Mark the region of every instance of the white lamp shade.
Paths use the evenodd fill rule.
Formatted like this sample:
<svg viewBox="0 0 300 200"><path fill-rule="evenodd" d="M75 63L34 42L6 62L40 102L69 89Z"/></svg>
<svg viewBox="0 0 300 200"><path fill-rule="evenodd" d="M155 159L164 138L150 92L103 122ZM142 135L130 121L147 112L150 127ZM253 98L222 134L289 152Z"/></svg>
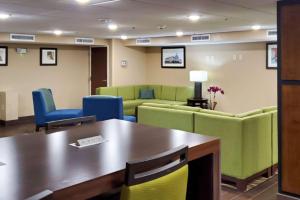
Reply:
<svg viewBox="0 0 300 200"><path fill-rule="evenodd" d="M190 71L190 81L195 82L204 82L208 80L208 75L207 71Z"/></svg>

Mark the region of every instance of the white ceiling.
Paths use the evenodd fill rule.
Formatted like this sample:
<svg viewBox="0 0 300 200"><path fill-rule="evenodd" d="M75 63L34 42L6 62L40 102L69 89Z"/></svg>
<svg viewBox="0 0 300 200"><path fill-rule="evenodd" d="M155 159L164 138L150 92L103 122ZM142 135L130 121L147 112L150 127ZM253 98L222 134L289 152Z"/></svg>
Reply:
<svg viewBox="0 0 300 200"><path fill-rule="evenodd" d="M243 30L250 29L253 24L260 24L264 28L272 28L276 27L276 0L123 0L109 4L104 4L100 6L91 6L90 4L100 2L105 0L92 0L88 5L80 5L74 0L0 0L0 13L7 13L12 14L12 17L4 21L0 21L0 32L31 33L45 33L56 29L60 29L66 31L78 36L87 36L105 38L118 37L123 34L133 37L175 35L176 30L181 30L187 33L196 33L219 32ZM114 32L108 30L105 24L98 19L110 19L119 25L119 29ZM202 19L195 23L190 22L186 17L193 13L201 15ZM167 25L166 29L160 31L157 27L161 25ZM136 27L134 31L131 27Z"/></svg>

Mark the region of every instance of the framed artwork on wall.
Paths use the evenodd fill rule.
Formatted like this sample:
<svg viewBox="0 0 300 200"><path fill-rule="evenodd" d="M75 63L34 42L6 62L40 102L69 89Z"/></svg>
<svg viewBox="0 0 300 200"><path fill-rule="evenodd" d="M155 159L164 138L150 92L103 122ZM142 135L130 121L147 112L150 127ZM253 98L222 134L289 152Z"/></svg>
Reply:
<svg viewBox="0 0 300 200"><path fill-rule="evenodd" d="M8 64L8 47L6 46L0 46L0 66L7 66Z"/></svg>
<svg viewBox="0 0 300 200"><path fill-rule="evenodd" d="M185 52L185 48L184 46L182 47L162 47L161 50L161 67L164 68L179 68L177 69L185 68L186 60Z"/></svg>
<svg viewBox="0 0 300 200"><path fill-rule="evenodd" d="M278 64L278 60L276 59L278 59L277 48L277 43L273 42L275 43L267 43L267 59L266 68L269 69L277 69Z"/></svg>
<svg viewBox="0 0 300 200"><path fill-rule="evenodd" d="M40 65L43 66L57 66L57 48L40 48Z"/></svg>

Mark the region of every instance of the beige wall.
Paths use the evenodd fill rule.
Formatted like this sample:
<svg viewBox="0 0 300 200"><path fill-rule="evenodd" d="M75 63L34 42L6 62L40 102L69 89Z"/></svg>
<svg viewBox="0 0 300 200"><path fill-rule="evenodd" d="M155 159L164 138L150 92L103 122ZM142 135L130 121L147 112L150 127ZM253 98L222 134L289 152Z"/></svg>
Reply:
<svg viewBox="0 0 300 200"><path fill-rule="evenodd" d="M238 113L265 106L277 105L276 70L266 70L266 43L244 43L242 44L209 45L187 46L186 53L187 65L187 69L161 69L161 63L160 48L153 47L147 49L147 54L146 79L148 83L174 85L194 85L189 80L189 71L194 70L207 70L209 74L209 81L204 84L205 92L208 85L218 85L225 90L225 96L218 96L219 104L216 109L234 113Z"/></svg>
<svg viewBox="0 0 300 200"><path fill-rule="evenodd" d="M9 50L9 66L5 67L0 67L0 90L12 90L18 93L19 97L18 101L19 103L19 117L33 115L32 90L44 87L50 88L53 90L55 102L58 108L81 108L82 100L83 96L88 95L89 91L88 76L89 78L89 47L61 46L54 46L58 48L58 66L40 66L39 61L39 45L19 44L8 44ZM17 55L15 48L17 47L28 48L29 52L25 55Z"/></svg>
<svg viewBox="0 0 300 200"><path fill-rule="evenodd" d="M111 60L112 82L112 86L128 85L141 84L145 83L146 79L146 49L143 47L128 47L124 46L121 40L115 39L111 41L110 49L111 48ZM125 59L128 63L127 67L121 67L121 61Z"/></svg>

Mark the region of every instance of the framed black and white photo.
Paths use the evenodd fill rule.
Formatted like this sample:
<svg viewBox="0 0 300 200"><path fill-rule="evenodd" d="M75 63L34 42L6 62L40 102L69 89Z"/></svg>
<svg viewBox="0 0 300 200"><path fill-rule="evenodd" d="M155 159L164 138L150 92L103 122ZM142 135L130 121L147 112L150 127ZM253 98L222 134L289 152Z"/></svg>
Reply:
<svg viewBox="0 0 300 200"><path fill-rule="evenodd" d="M6 46L0 46L0 66L7 66L8 64L8 47Z"/></svg>
<svg viewBox="0 0 300 200"><path fill-rule="evenodd" d="M43 66L56 66L57 64L57 48L40 48L40 65Z"/></svg>
<svg viewBox="0 0 300 200"><path fill-rule="evenodd" d="M267 64L266 68L269 69L277 69L278 64L278 60L276 59L278 59L277 48L277 43L267 43Z"/></svg>
<svg viewBox="0 0 300 200"><path fill-rule="evenodd" d="M161 52L161 64L162 68L185 68L186 59L185 56L185 47L162 47Z"/></svg>

